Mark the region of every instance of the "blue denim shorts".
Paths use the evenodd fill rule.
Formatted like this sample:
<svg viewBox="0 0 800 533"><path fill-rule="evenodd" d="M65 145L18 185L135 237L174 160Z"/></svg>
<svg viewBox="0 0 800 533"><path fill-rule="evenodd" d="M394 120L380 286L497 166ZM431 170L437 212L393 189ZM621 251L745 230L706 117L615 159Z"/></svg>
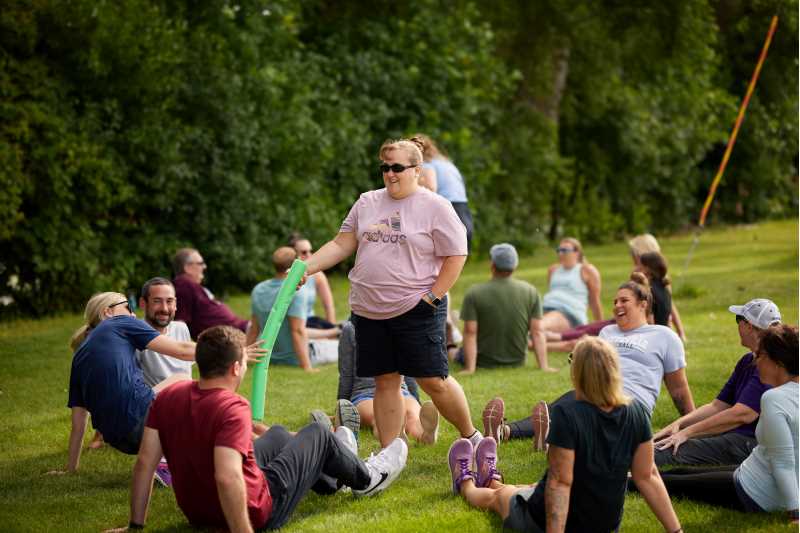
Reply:
<svg viewBox="0 0 800 533"><path fill-rule="evenodd" d="M375 320L353 314L352 319L355 329L357 349L357 373L359 377L372 377L396 372L404 376L419 377L447 377L449 372L445 341L445 327L447 311L447 300L445 296L438 306L434 307L423 300L410 310L396 317L382 320Z"/></svg>
<svg viewBox="0 0 800 533"><path fill-rule="evenodd" d="M374 391L371 393L362 393L355 396L351 398L351 403L356 406L360 403L367 400L374 400ZM401 388L401 393L403 397L413 398L410 392L405 388Z"/></svg>

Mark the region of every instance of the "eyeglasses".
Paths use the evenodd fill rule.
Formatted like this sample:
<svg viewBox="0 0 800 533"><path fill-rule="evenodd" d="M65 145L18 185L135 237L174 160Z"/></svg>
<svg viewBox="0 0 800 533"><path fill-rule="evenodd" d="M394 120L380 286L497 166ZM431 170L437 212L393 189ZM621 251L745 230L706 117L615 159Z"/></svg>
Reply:
<svg viewBox="0 0 800 533"><path fill-rule="evenodd" d="M559 247L555 249L558 254L570 253L571 252L575 252L576 250L575 248Z"/></svg>
<svg viewBox="0 0 800 533"><path fill-rule="evenodd" d="M737 324L738 324L742 322L749 323L747 319L743 316L740 315L736 315L735 319Z"/></svg>
<svg viewBox="0 0 800 533"><path fill-rule="evenodd" d="M390 165L384 163L379 166L380 171L385 174L389 172L390 170L396 174L400 173L410 168L416 167L419 165L409 165L405 166L397 163Z"/></svg>
<svg viewBox="0 0 800 533"><path fill-rule="evenodd" d="M121 305L125 305L128 310L130 311L129 302L126 300L108 306L109 309L111 309L117 306Z"/></svg>

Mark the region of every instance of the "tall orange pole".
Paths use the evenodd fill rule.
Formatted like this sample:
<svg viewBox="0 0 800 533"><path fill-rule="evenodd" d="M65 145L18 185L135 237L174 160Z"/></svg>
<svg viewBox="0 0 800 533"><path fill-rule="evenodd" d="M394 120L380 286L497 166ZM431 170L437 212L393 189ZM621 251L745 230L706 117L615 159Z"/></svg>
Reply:
<svg viewBox="0 0 800 533"><path fill-rule="evenodd" d="M709 193L706 199L700 215L699 222L700 229L704 227L707 215L715 194L716 190L723 175L728 162L747 108L764 62L775 31L778 23L778 16L773 16L769 30L757 64L752 76L745 96L741 104L738 115L728 142L724 155L717 173L711 185Z"/></svg>

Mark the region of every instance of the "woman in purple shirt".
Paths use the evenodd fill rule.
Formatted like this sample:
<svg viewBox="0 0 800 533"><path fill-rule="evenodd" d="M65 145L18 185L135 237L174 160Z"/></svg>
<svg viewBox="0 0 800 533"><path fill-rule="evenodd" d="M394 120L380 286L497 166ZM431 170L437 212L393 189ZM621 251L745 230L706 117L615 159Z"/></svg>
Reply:
<svg viewBox="0 0 800 533"><path fill-rule="evenodd" d="M466 231L449 201L419 185L423 158L420 145L407 140L385 141L379 152L384 188L363 193L352 207L335 238L324 245L307 262L307 276L329 268L356 252L355 265L348 275L351 283L350 304L359 349L357 364L359 377L375 377L374 411L382 446L386 446L401 432L404 412L400 385L404 375L415 377L424 391L429 394L441 414L456 427L463 437L479 439L481 435L472 424L466 398L460 385L449 375L445 344L446 294L457 280L466 260L467 250Z"/></svg>

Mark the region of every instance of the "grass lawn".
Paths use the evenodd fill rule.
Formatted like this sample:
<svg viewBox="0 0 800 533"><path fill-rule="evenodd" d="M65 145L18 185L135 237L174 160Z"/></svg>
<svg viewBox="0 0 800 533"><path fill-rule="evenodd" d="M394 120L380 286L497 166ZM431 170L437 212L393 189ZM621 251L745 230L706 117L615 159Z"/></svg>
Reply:
<svg viewBox="0 0 800 533"><path fill-rule="evenodd" d="M66 404L71 355L67 345L71 332L81 324L80 315L68 315L42 320L21 320L0 325L0 531L95 531L128 523L129 486L134 458L107 448L83 452L79 474L53 477L42 473L66 465L69 413ZM798 324L798 225L796 220L716 229L703 235L688 272L678 278L693 237L688 235L662 239L665 254L672 262L675 296L689 339L687 347L688 376L697 406L712 400L745 350L740 346L735 321L726 306L765 296L778 304L787 323ZM502 528L498 516L472 509L451 493L446 453L456 434L446 422L434 447L411 445L407 468L390 489L375 499L356 500L346 493L324 498L311 494L301 504L285 531L360 531L372 533L390 531L490 531ZM510 420L528 415L535 400L551 400L570 388L565 354L551 354L551 364L562 369L557 375L538 372L530 360L524 368L485 371L458 379L465 388L475 423L480 428L480 411L487 400L500 393L505 399ZM296 369L275 367L270 370L266 424L281 423L295 430L308 422L308 411L320 407L332 410L336 395L337 373L335 365L309 376ZM685 531L797 531L779 514L752 516L686 501L673 501ZM587 248L586 255L602 272L604 312L609 313L616 286L627 278L631 265L625 242ZM500 446L500 467L509 483L532 483L540 478L546 465L545 456L531 452L531 442L518 441ZM154 490L147 525L149 530L182 531L190 529L169 490ZM625 531L662 531L641 497L627 496L623 527ZM555 253L547 250L523 259L516 275L545 290L547 265L555 260ZM488 278L488 258L472 259L451 294L457 309L468 286ZM662 392L652 422L657 429L677 417L666 391ZM347 318L346 278L332 279L339 318ZM229 301L240 316L249 316L249 295L238 295ZM378 447L368 431L361 432L362 457ZM249 397L250 379L246 379L242 394Z"/></svg>

